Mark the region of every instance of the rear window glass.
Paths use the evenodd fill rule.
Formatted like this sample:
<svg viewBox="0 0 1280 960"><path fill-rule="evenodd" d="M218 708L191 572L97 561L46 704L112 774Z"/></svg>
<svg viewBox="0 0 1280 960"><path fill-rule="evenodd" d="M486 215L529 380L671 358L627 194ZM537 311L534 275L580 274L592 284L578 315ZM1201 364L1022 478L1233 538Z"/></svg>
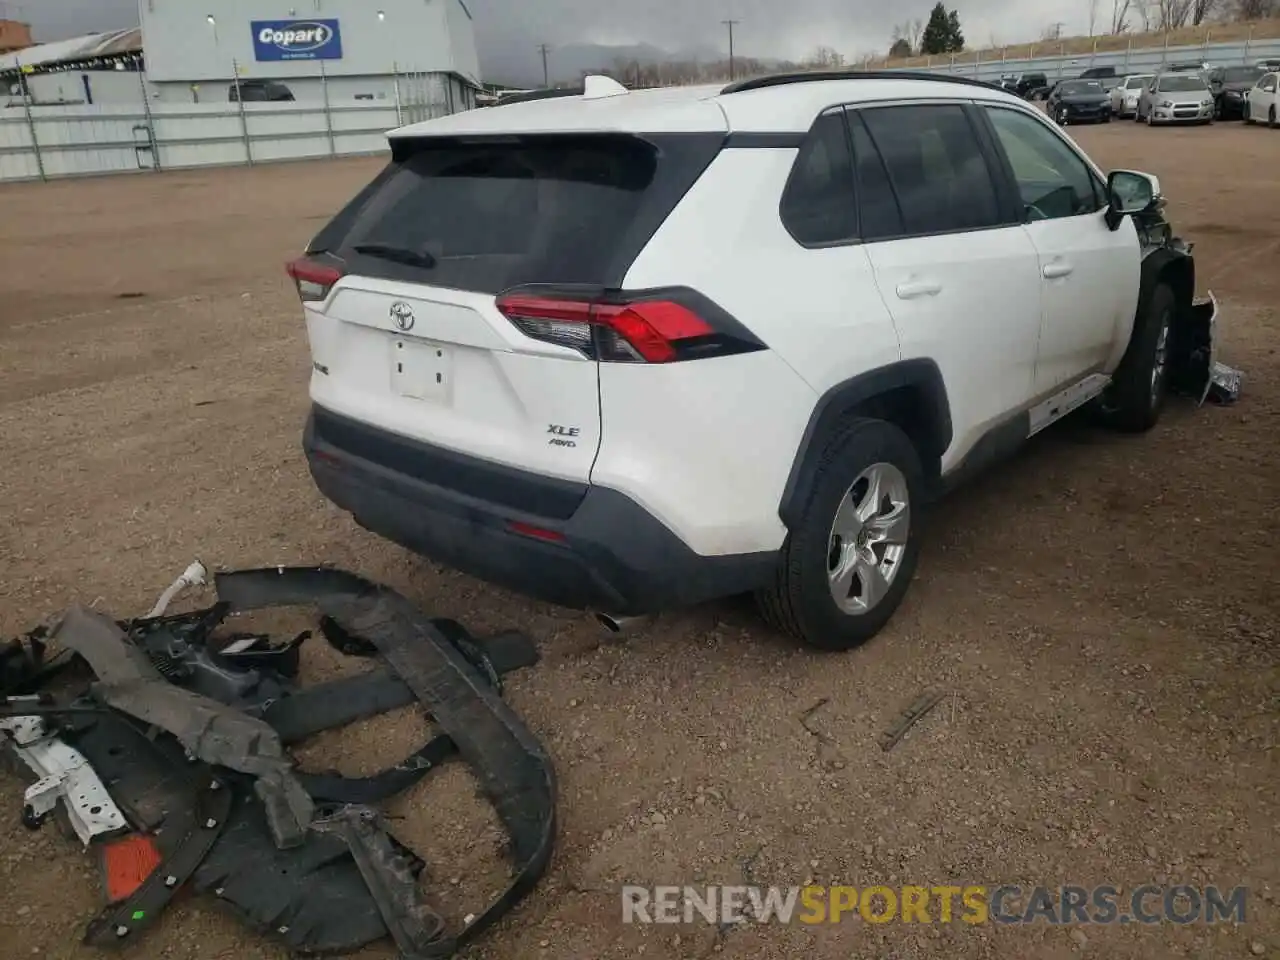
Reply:
<svg viewBox="0 0 1280 960"><path fill-rule="evenodd" d="M640 139L624 136L541 136L488 142L423 139L412 154L395 165L352 220L336 251L356 273L404 279L457 289L494 293L525 283L602 283L623 235L634 222L656 173L656 148ZM409 252L411 263L359 253L358 246Z"/></svg>

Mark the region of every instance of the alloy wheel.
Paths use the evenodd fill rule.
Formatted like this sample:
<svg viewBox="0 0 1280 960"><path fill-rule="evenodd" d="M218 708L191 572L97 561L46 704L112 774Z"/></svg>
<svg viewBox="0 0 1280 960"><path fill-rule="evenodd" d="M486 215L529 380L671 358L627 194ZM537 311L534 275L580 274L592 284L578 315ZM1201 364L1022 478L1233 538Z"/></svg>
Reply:
<svg viewBox="0 0 1280 960"><path fill-rule="evenodd" d="M902 471L890 463L876 463L863 470L842 496L829 536L828 573L831 594L841 612L852 615L864 614L875 608L889 591L901 567L910 533L911 516L907 481Z"/></svg>

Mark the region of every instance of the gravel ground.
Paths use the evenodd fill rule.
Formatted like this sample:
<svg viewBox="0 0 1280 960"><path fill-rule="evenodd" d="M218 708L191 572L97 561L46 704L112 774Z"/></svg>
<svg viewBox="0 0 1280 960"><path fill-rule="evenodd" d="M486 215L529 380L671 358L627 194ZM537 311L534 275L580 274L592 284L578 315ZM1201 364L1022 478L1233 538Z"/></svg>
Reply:
<svg viewBox="0 0 1280 960"><path fill-rule="evenodd" d="M560 840L552 871L532 897L472 952L479 958L875 958L1280 957L1280 838L1277 803L1280 672L1277 667L1280 408L1277 134L1261 128L1158 130L1115 124L1072 132L1107 166L1144 168L1161 176L1178 229L1197 244L1201 286L1222 299L1224 358L1246 370L1245 400L1234 408L1173 406L1156 432L1132 439L1068 421L1038 438L1023 455L948 500L933 516L917 583L891 626L874 644L847 656L816 656L769 634L744 603L725 603L667 616L620 644L579 615L524 600L434 566L360 531L313 491L299 447L309 365L299 308L281 266L378 165L370 160L0 187L0 506L0 637L28 627L80 600L135 615L195 556L222 567L330 561L392 584L427 609L482 630L522 627L540 639L543 665L510 678L509 698L551 749L560 775ZM621 883L822 883L1212 884L1251 887L1247 923L1067 928L846 923L837 927L623 925ZM100 897L95 864L53 829L28 834L18 824L20 782L0 774L0 953L9 958L90 956L77 942ZM446 912L455 917L491 893L501 875L497 829L461 769L452 769L396 803L396 831L427 855ZM280 955L202 900L183 901L129 957L204 960ZM422 721L411 711L313 743L300 755L307 766L367 771L421 741ZM877 748L878 733L923 690L946 690L945 700L891 753ZM322 644L309 650L309 677L342 669Z"/></svg>

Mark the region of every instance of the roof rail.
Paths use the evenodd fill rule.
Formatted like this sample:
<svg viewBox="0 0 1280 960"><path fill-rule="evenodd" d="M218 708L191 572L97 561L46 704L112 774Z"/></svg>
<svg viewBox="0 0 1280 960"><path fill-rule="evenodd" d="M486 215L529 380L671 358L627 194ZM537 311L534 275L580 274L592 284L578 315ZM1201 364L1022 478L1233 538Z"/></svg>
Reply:
<svg viewBox="0 0 1280 960"><path fill-rule="evenodd" d="M870 71L854 70L824 71L802 71L770 75L748 79L729 84L722 89L721 94L728 94L791 84L822 81L865 79L890 80L912 80L953 83L998 90L998 85L985 81L948 74L937 74L920 71L905 71L883 70Z"/></svg>
<svg viewBox="0 0 1280 960"><path fill-rule="evenodd" d="M499 97L495 106L501 106L516 103L530 102L540 100L584 95L584 87L580 85L575 87L542 89L519 93L504 97Z"/></svg>

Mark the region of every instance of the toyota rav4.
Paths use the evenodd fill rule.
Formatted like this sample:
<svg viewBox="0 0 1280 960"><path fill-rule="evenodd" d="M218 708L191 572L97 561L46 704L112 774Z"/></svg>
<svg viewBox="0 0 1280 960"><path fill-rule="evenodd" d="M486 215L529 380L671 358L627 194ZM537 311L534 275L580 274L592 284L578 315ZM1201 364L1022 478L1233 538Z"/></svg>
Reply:
<svg viewBox="0 0 1280 960"><path fill-rule="evenodd" d="M974 80L902 73L805 73L709 87L631 91L608 79L394 130L389 164L323 229L289 270L302 300L313 361L305 451L318 489L364 527L445 565L550 602L622 618L753 591L770 623L818 647L847 650L876 634L901 603L919 559L922 507L955 482L1005 455L1056 420L1087 404L1118 427L1139 432L1154 425L1170 380L1212 327L1213 301L1193 305L1194 266L1189 247L1169 234L1155 177L1122 170L1105 176L1065 133L1019 98Z"/></svg>

